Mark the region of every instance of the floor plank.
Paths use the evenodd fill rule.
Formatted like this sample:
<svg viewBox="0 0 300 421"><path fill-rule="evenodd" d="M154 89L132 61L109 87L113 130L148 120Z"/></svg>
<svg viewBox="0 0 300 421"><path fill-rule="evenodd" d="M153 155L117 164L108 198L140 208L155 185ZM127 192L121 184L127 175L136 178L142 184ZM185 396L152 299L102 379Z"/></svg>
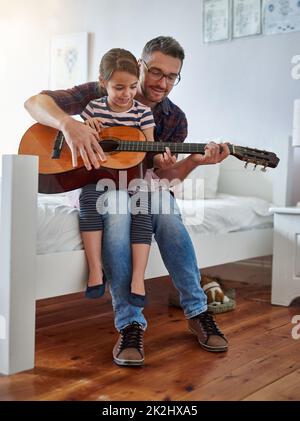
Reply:
<svg viewBox="0 0 300 421"><path fill-rule="evenodd" d="M294 371L288 375L284 376L276 381L252 394L248 396L245 400L252 401L270 400L271 401L285 400L289 401L300 400L300 391L299 384L300 372L300 368L299 370Z"/></svg>

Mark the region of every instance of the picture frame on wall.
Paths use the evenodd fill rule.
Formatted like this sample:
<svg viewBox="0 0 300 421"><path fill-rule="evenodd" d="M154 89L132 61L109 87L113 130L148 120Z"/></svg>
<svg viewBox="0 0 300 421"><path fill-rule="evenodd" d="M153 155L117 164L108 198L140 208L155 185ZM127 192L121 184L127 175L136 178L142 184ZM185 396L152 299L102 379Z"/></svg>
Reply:
<svg viewBox="0 0 300 421"><path fill-rule="evenodd" d="M230 4L230 0L203 0L203 43L210 43L230 40L231 34Z"/></svg>
<svg viewBox="0 0 300 421"><path fill-rule="evenodd" d="M263 0L263 33L266 35L279 34L297 31L300 31L300 0Z"/></svg>
<svg viewBox="0 0 300 421"><path fill-rule="evenodd" d="M54 36L51 41L51 58L50 81L50 89L56 90L57 89L65 89L86 82L88 78L88 32L82 32L80 33L73 33Z"/></svg>
<svg viewBox="0 0 300 421"><path fill-rule="evenodd" d="M238 38L252 36L261 34L262 30L262 23L261 8L262 4L261 0L233 0L233 4L232 8L233 12L233 38Z"/></svg>

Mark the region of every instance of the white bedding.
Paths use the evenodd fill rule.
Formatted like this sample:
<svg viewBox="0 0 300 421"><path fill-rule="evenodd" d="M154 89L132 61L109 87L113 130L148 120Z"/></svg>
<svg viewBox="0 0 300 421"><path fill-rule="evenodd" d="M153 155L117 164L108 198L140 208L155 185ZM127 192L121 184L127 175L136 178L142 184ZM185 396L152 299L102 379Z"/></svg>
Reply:
<svg viewBox="0 0 300 421"><path fill-rule="evenodd" d="M182 215L183 221L188 229L201 234L224 234L229 232L267 227L271 227L273 219L269 211L271 204L265 200L253 197L240 196L236 196L225 194L217 194L215 199L195 200L184 200L176 199Z"/></svg>
<svg viewBox="0 0 300 421"><path fill-rule="evenodd" d="M182 214L183 220L188 230L202 234L222 234L234 231L245 230L272 226L272 217L268 210L271 204L264 200L251 197L246 197L218 194L216 199L194 200L196 201L176 199ZM66 198L62 195L39 195L38 206L38 228L37 253L41 254L82 249L82 243L79 231L78 216L78 210L66 205Z"/></svg>
<svg viewBox="0 0 300 421"><path fill-rule="evenodd" d="M67 200L65 195L46 195L40 194L38 200L38 216L37 239L37 254L45 254L49 253L82 249L82 242L79 231L78 209L67 205Z"/></svg>

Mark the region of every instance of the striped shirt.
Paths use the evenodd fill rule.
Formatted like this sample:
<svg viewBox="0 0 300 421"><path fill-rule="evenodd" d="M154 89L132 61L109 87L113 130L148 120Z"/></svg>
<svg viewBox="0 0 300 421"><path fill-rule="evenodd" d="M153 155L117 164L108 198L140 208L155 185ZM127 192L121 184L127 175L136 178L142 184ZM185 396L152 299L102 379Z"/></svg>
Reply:
<svg viewBox="0 0 300 421"><path fill-rule="evenodd" d="M102 123L104 127L121 126L128 126L144 130L155 126L153 115L151 109L138 101L134 99L133 102L132 107L128 110L124 112L115 112L110 109L107 100L107 96L94 100L90 101L86 107L81 114L81 116L85 121L89 118L100 118Z"/></svg>

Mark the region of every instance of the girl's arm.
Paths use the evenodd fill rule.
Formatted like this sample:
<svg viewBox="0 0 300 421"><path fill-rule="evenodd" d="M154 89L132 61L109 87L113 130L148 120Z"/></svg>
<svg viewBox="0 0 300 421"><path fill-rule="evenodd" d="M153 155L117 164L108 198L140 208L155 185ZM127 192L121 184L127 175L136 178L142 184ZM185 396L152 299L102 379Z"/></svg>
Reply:
<svg viewBox="0 0 300 421"><path fill-rule="evenodd" d="M145 136L147 142L148 141L154 141L154 126L146 129L144 129L142 130Z"/></svg>

